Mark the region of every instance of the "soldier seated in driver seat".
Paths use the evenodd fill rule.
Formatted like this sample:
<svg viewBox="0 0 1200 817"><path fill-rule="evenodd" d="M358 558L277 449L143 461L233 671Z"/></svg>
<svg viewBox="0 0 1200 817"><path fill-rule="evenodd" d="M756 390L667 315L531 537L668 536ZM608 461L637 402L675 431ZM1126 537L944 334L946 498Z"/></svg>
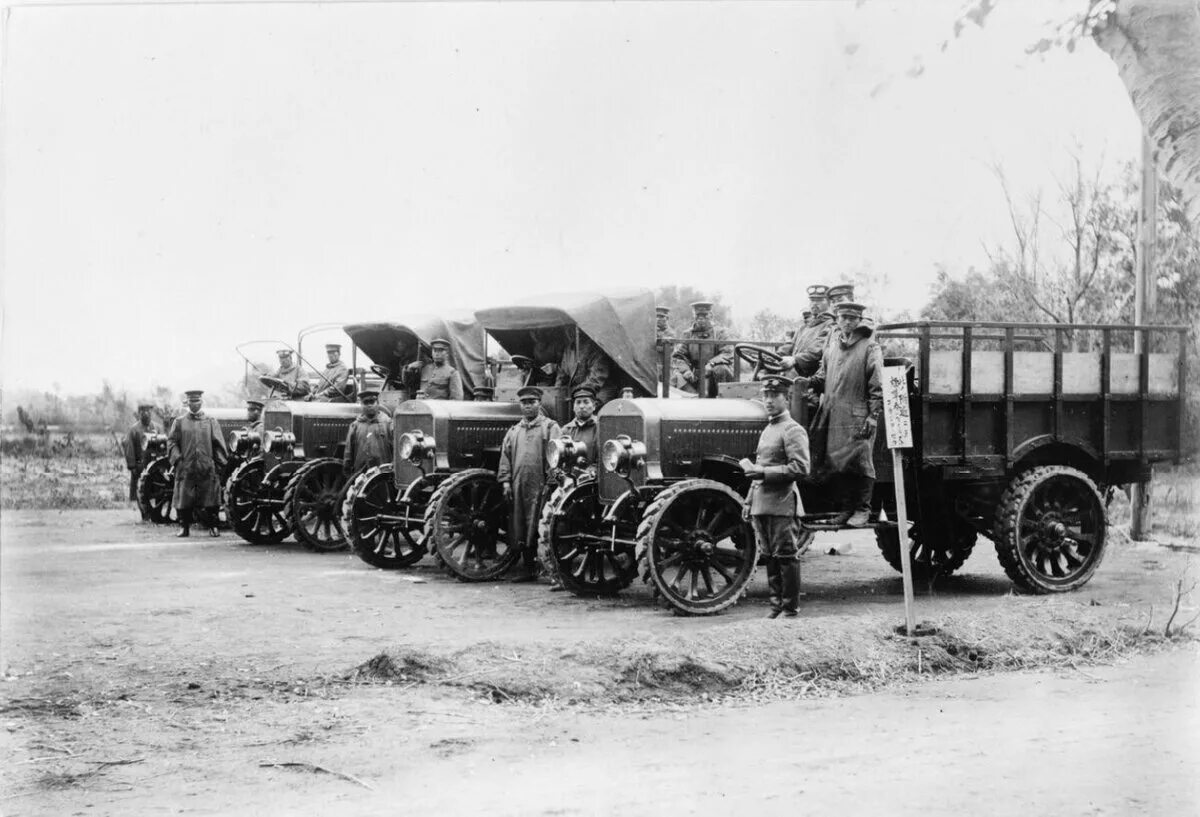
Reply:
<svg viewBox="0 0 1200 817"><path fill-rule="evenodd" d="M304 399L310 391L310 385L302 376L300 367L294 362L292 349L282 348L276 351L279 359L279 367L273 376L285 384L287 391L286 397L290 399Z"/></svg>

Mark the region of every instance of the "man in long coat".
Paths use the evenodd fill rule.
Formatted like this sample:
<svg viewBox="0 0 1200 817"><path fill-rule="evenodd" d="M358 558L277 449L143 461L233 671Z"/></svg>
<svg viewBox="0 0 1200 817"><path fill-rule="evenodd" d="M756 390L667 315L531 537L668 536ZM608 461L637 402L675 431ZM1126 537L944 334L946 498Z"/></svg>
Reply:
<svg viewBox="0 0 1200 817"><path fill-rule="evenodd" d="M700 371L701 346L697 343L681 343L676 345L671 357L675 373L671 384L688 391L699 392L703 387L705 396L716 396L718 392L718 383L734 381L733 356L733 345L722 345L706 349L713 354ZM693 322L691 328L682 334L685 338L699 340L724 340L728 337L726 331L713 323L711 316L713 303L704 301L691 303L693 311Z"/></svg>
<svg viewBox="0 0 1200 817"><path fill-rule="evenodd" d="M811 428L814 464L829 478L845 509L845 523L852 527L866 527L869 521L870 503L876 476L872 457L877 424L883 405L881 380L883 365L882 351L872 337L873 329L869 321L863 321L864 306L851 302L837 304L838 332L829 339L818 370L809 381L810 388L823 395Z"/></svg>
<svg viewBox="0 0 1200 817"><path fill-rule="evenodd" d="M797 616L798 611L800 576L798 546L800 531L799 518L804 512L797 485L801 477L808 473L810 464L808 437L802 426L790 416L787 406L790 378L776 375L762 377L761 391L768 415L768 423L760 435L754 462L742 461L743 469L752 481L745 508L765 556L771 605L769 618Z"/></svg>
<svg viewBox="0 0 1200 817"><path fill-rule="evenodd" d="M536 537L540 496L546 477L546 447L549 440L562 434L558 424L541 413L542 390L538 387L526 386L518 390L522 419L507 431L503 440L497 477L502 486L505 499L511 503L509 529L510 545L521 549L524 570L512 580L519 582L536 580L537 574L537 546Z"/></svg>
<svg viewBox="0 0 1200 817"><path fill-rule="evenodd" d="M358 394L362 412L352 423L348 429L343 459L343 474L348 478L353 474L392 461L392 425L391 418L381 413L378 401L378 391L365 389Z"/></svg>
<svg viewBox="0 0 1200 817"><path fill-rule="evenodd" d="M186 391L188 412L175 419L168 434L168 454L175 473L173 500L181 526L178 537L190 537L190 527L198 508L211 536L219 536L217 510L220 503L220 478L228 459L228 453L218 420L203 414L202 390Z"/></svg>
<svg viewBox="0 0 1200 817"><path fill-rule="evenodd" d="M129 500L137 502L137 487L139 478L146 465L146 438L151 435L161 433L161 428L152 418L153 405L146 403L138 404L138 421L128 430L124 443L124 454L130 475ZM144 509L140 509L143 522L148 518Z"/></svg>

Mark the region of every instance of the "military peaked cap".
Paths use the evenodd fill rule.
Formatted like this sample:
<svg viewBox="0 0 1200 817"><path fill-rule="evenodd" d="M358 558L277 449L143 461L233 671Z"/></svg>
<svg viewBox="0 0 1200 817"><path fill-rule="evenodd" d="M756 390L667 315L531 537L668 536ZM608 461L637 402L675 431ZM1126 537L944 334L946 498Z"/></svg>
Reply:
<svg viewBox="0 0 1200 817"><path fill-rule="evenodd" d="M595 401L597 397L595 390L588 386L579 386L571 394L572 401L584 397L589 398Z"/></svg>
<svg viewBox="0 0 1200 817"><path fill-rule="evenodd" d="M494 395L494 388L489 386L478 386L474 388L473 399L476 401L491 401Z"/></svg>
<svg viewBox="0 0 1200 817"><path fill-rule="evenodd" d="M847 301L835 305L834 310L838 315L845 314L850 314L861 318L865 311L866 307L861 304Z"/></svg>
<svg viewBox="0 0 1200 817"><path fill-rule="evenodd" d="M696 314L703 314L711 312L713 306L713 302L705 301L697 301L690 304L691 307Z"/></svg>
<svg viewBox="0 0 1200 817"><path fill-rule="evenodd" d="M137 408L139 411L143 409L148 409L152 410L155 404L142 402L144 403L138 403Z"/></svg>
<svg viewBox="0 0 1200 817"><path fill-rule="evenodd" d="M339 353L342 348L340 344L329 343L325 345L326 351L339 351Z"/></svg>
<svg viewBox="0 0 1200 817"><path fill-rule="evenodd" d="M853 301L854 295L854 286L850 284L840 284L828 288L827 293L827 297L831 299L835 297L847 297Z"/></svg>
<svg viewBox="0 0 1200 817"><path fill-rule="evenodd" d="M669 307L661 306L657 306L655 309L657 315L660 316L665 317L669 315L671 311Z"/></svg>
<svg viewBox="0 0 1200 817"><path fill-rule="evenodd" d="M203 390L195 389L191 390L186 390L184 393L189 399L193 397L200 397L204 394Z"/></svg>
<svg viewBox="0 0 1200 817"><path fill-rule="evenodd" d="M792 384L793 380L785 376L772 374L763 376L760 381L762 391L769 392L786 392Z"/></svg>
<svg viewBox="0 0 1200 817"><path fill-rule="evenodd" d="M448 340L439 337L432 340L430 343L431 348L443 347L449 349L450 347L450 343Z"/></svg>
<svg viewBox="0 0 1200 817"><path fill-rule="evenodd" d="M541 388L534 386L524 386L518 390L517 395L519 400L523 400L529 398L533 398L539 400L543 397L543 391Z"/></svg>
<svg viewBox="0 0 1200 817"><path fill-rule="evenodd" d="M815 299L826 297L830 288L825 285L817 284L808 286L806 290L808 296Z"/></svg>
<svg viewBox="0 0 1200 817"><path fill-rule="evenodd" d="M291 349L282 348L277 350L276 354L281 357L291 356L293 353Z"/></svg>
<svg viewBox="0 0 1200 817"><path fill-rule="evenodd" d="M264 408L264 403L258 400L251 399L246 401L247 407L256 407L260 409Z"/></svg>
<svg viewBox="0 0 1200 817"><path fill-rule="evenodd" d="M367 389L363 389L358 392L358 399L360 402L364 402L369 399L372 400L377 400L380 394L378 390L369 388Z"/></svg>

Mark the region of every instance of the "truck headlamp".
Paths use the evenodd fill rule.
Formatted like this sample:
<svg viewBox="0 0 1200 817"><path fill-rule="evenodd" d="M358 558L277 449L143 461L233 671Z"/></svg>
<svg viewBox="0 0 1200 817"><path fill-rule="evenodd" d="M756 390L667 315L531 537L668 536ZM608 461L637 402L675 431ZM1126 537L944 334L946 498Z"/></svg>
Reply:
<svg viewBox="0 0 1200 817"><path fill-rule="evenodd" d="M397 444L397 452L400 458L408 460L414 463L418 463L434 454L436 448L435 441L430 437L426 437L422 430L414 430L400 435Z"/></svg>
<svg viewBox="0 0 1200 817"><path fill-rule="evenodd" d="M602 448L601 461L605 470L616 473L623 477L628 475L632 469L639 467L645 462L646 450L644 442L632 440L628 435L621 435L616 438L606 441Z"/></svg>
<svg viewBox="0 0 1200 817"><path fill-rule="evenodd" d="M583 447L575 440L567 435L547 441L546 462L548 468L568 467L575 464L583 454Z"/></svg>

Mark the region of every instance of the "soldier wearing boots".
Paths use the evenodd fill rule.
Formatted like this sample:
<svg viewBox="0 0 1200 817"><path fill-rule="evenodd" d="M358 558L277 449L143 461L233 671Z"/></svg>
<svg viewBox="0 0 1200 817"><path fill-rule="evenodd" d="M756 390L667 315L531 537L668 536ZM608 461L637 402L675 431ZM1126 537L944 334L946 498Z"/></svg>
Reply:
<svg viewBox="0 0 1200 817"><path fill-rule="evenodd" d="M501 483L505 499L511 503L509 531L511 545L521 550L523 558L523 571L512 579L517 582L534 581L537 577L537 545L536 538L540 496L546 477L546 451L548 440L561 435L559 425L541 412L542 389L532 386L525 386L517 391L523 419L507 431L502 443L497 479Z"/></svg>
<svg viewBox="0 0 1200 817"><path fill-rule="evenodd" d="M787 408L790 379L777 375L768 375L762 379L761 394L768 413L768 424L761 433L754 462L742 461L742 467L752 481L744 512L751 522L766 559L771 608L768 618L795 617L798 613L800 574L798 547L800 532L799 518L804 512L797 485L801 477L808 473L810 460L807 433L790 415Z"/></svg>
<svg viewBox="0 0 1200 817"><path fill-rule="evenodd" d="M173 502L178 514L181 526L178 537L190 537L190 528L198 508L211 537L219 536L217 511L220 500L220 474L224 470L228 457L226 445L218 421L204 414L201 389L186 391L188 412L175 419L168 434L168 448L169 458L175 472Z"/></svg>

